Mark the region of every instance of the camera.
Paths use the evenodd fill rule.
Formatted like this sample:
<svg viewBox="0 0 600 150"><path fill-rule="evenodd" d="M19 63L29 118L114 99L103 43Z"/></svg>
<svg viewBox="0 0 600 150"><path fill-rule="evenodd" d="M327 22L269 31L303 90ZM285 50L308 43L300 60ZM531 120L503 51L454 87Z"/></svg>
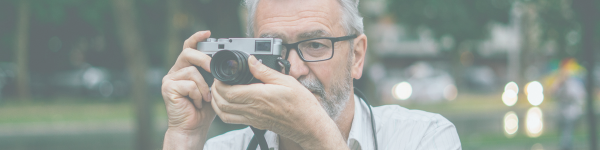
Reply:
<svg viewBox="0 0 600 150"><path fill-rule="evenodd" d="M273 38L222 38L218 39L210 38L204 42L200 42L196 45L198 50L212 57L210 64L211 74L198 66L198 69L209 86L213 84L213 77L229 85L260 83L261 81L254 78L249 69L248 62L249 55L254 55L261 63L275 70L280 71L283 66L280 62L282 58L281 53L284 48L281 39Z"/></svg>

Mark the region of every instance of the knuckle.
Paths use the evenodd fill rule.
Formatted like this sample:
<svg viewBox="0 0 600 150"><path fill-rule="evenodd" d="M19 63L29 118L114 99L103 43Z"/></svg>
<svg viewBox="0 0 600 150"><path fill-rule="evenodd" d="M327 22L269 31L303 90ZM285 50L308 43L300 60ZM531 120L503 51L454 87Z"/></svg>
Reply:
<svg viewBox="0 0 600 150"><path fill-rule="evenodd" d="M194 66L190 66L183 68L184 73L188 74L196 72L198 72L198 69Z"/></svg>
<svg viewBox="0 0 600 150"><path fill-rule="evenodd" d="M164 82L162 84L161 89L163 92L163 93L167 91L171 88L172 83L167 80L166 81L163 79Z"/></svg>
<svg viewBox="0 0 600 150"><path fill-rule="evenodd" d="M224 112L227 112L228 110L228 108L225 104L221 103L217 103L217 108L218 106L220 110Z"/></svg>
<svg viewBox="0 0 600 150"><path fill-rule="evenodd" d="M180 57L183 57L189 55L189 54L192 49L190 48L186 48L182 50Z"/></svg>
<svg viewBox="0 0 600 150"><path fill-rule="evenodd" d="M244 93L240 92L236 92L233 90L229 90L224 96L224 98L230 101L245 102L246 102L247 99L247 95Z"/></svg>
<svg viewBox="0 0 600 150"><path fill-rule="evenodd" d="M185 58L183 57L185 56L187 52L186 53L186 49L184 49L184 51L183 49L177 58L176 62L178 62L183 61L181 60Z"/></svg>
<svg viewBox="0 0 600 150"><path fill-rule="evenodd" d="M177 99L179 96L175 94L171 94L167 95L168 100L170 100L170 102L176 104L178 102Z"/></svg>
<svg viewBox="0 0 600 150"><path fill-rule="evenodd" d="M227 90L222 96L223 98L228 100L237 98L239 94L238 95L235 91L231 90Z"/></svg>
<svg viewBox="0 0 600 150"><path fill-rule="evenodd" d="M165 75L162 79L162 81L163 87L170 79L169 75Z"/></svg>

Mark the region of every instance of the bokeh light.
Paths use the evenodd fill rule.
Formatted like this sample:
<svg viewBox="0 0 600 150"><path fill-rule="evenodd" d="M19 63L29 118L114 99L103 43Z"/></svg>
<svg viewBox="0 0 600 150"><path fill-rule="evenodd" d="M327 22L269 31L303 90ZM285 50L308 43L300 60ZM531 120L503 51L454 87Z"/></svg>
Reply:
<svg viewBox="0 0 600 150"><path fill-rule="evenodd" d="M456 99L457 95L458 95L458 91L455 85L451 84L449 85L448 85L444 88L443 95L445 99L451 101L455 99Z"/></svg>
<svg viewBox="0 0 600 150"><path fill-rule="evenodd" d="M518 117L515 112L511 111L505 114L503 121L503 126L505 135L510 138L514 136L517 131L518 131L519 123Z"/></svg>
<svg viewBox="0 0 600 150"><path fill-rule="evenodd" d="M513 106L518 100L518 95L517 95L519 91L518 85L514 82L510 82L505 85L504 91L502 95L502 100L505 105L511 107L509 106Z"/></svg>
<svg viewBox="0 0 600 150"><path fill-rule="evenodd" d="M526 94L524 95L528 95L528 88L531 82L530 82L526 84L525 83L524 90L523 92Z"/></svg>
<svg viewBox="0 0 600 150"><path fill-rule="evenodd" d="M502 99L505 105L511 107L509 106L513 106L517 102L518 98L517 94L513 91L511 90L507 90L509 91L505 91L502 95Z"/></svg>
<svg viewBox="0 0 600 150"><path fill-rule="evenodd" d="M518 85L514 82L510 82L506 84L504 90L505 91L511 90L515 92L513 93L518 93L519 91Z"/></svg>
<svg viewBox="0 0 600 150"><path fill-rule="evenodd" d="M392 91L394 98L401 100L405 100L409 98L412 94L412 86L407 82L403 82L396 84L392 89Z"/></svg>
<svg viewBox="0 0 600 150"><path fill-rule="evenodd" d="M526 118L526 132L527 136L532 137L537 137L541 135L544 126L543 123L543 114L540 108L538 107L532 107L527 111Z"/></svg>
<svg viewBox="0 0 600 150"><path fill-rule="evenodd" d="M529 93L531 94L527 95L528 100L530 104L534 106L538 106L543 102L544 98L544 97L543 93Z"/></svg>
<svg viewBox="0 0 600 150"><path fill-rule="evenodd" d="M543 87L541 83L537 81L533 81L529 83L528 83L526 87L526 94L535 93L543 93Z"/></svg>
<svg viewBox="0 0 600 150"><path fill-rule="evenodd" d="M540 105L543 101L544 100L543 87L540 82L536 81L533 81L527 84L525 89L527 97L528 100L531 105L536 106Z"/></svg>

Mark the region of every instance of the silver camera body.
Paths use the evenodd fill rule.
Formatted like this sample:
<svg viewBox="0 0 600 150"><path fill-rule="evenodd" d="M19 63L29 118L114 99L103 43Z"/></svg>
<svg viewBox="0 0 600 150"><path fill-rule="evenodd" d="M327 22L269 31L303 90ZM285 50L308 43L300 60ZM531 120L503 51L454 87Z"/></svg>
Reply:
<svg viewBox="0 0 600 150"><path fill-rule="evenodd" d="M280 56L283 49L282 40L275 38L223 38L217 39L213 38L209 38L204 42L199 42L197 45L197 49L210 56L214 55L217 52L221 50L235 50L245 52L250 55L275 55Z"/></svg>
<svg viewBox="0 0 600 150"><path fill-rule="evenodd" d="M233 85L240 84L261 83L249 72L248 59L251 54L252 55L265 65L275 70L281 71L282 66L280 62L282 58L281 53L284 48L281 39L273 38L222 38L218 39L210 38L204 42L200 42L196 45L198 50L212 57L210 64L211 73L209 73L203 69L198 68L205 80L210 85L212 85L213 77L227 84Z"/></svg>

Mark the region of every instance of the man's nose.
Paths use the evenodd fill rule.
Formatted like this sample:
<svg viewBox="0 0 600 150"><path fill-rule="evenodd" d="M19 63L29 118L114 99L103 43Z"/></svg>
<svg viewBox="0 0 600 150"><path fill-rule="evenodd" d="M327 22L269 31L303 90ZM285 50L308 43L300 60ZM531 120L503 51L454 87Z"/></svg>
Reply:
<svg viewBox="0 0 600 150"><path fill-rule="evenodd" d="M290 71L290 75L297 79L301 77L302 76L308 75L309 71L309 69L305 62L303 61L297 53L295 49L291 49L289 52L289 55L287 60L290 62L291 66Z"/></svg>

